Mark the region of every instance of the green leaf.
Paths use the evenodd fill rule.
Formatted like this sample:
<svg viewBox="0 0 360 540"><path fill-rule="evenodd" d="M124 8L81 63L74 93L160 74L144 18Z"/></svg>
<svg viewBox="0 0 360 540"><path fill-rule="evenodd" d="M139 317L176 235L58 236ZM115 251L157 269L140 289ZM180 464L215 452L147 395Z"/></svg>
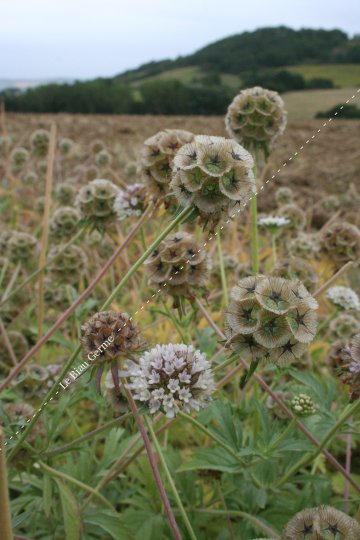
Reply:
<svg viewBox="0 0 360 540"><path fill-rule="evenodd" d="M243 467L235 458L231 456L220 447L214 448L202 448L195 451L188 463L183 464L177 471L178 472L201 469L206 469L229 473L231 474L241 472Z"/></svg>
<svg viewBox="0 0 360 540"><path fill-rule="evenodd" d="M68 487L60 480L54 478L59 490L62 507L64 523L64 527L66 535L66 540L80 540L81 536L81 523L79 511L76 499Z"/></svg>
<svg viewBox="0 0 360 540"><path fill-rule="evenodd" d="M84 517L84 521L85 525L96 526L116 540L135 540L134 536L125 522L120 515L110 510L101 510L97 509L96 512L88 509Z"/></svg>
<svg viewBox="0 0 360 540"><path fill-rule="evenodd" d="M44 475L43 482L43 498L44 512L46 517L49 517L51 512L52 494L52 480L50 476L46 475Z"/></svg>

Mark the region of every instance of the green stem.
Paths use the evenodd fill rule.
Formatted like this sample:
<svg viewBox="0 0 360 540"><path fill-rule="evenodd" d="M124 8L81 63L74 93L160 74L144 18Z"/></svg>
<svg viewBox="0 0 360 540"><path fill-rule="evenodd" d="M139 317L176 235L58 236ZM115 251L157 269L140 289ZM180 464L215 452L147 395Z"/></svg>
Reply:
<svg viewBox="0 0 360 540"><path fill-rule="evenodd" d="M254 275L259 272L258 234L258 230L257 203L257 195L253 192L251 200L251 222L252 262L252 270ZM257 193L257 159L258 159L256 146L254 152L254 165L253 170L255 181L255 190Z"/></svg>
<svg viewBox="0 0 360 540"><path fill-rule="evenodd" d="M166 303L164 300L162 303L165 310L169 318L173 324L177 331L183 343L188 343L176 318L171 312L166 304Z"/></svg>
<svg viewBox="0 0 360 540"><path fill-rule="evenodd" d="M5 303L14 295L19 292L29 283L45 270L48 264L53 261L60 257L63 252L75 242L82 237L82 236L88 227L86 223L84 226L80 228L78 232L65 244L60 248L56 255L47 259L45 263L24 280L19 286L8 294L5 293L4 298L1 300L0 305L1 306Z"/></svg>
<svg viewBox="0 0 360 540"><path fill-rule="evenodd" d="M276 239L276 235L272 233L271 232L272 248L272 252L273 266L275 266L277 262L277 256Z"/></svg>
<svg viewBox="0 0 360 540"><path fill-rule="evenodd" d="M295 474L302 468L308 465L319 456L327 444L346 421L349 418L353 415L355 415L360 408L360 400L358 400L349 407L347 411L342 414L332 428L328 432L320 442L318 448L314 452L306 454L301 460L292 467L290 469L276 485L275 487L280 487L285 483Z"/></svg>
<svg viewBox="0 0 360 540"><path fill-rule="evenodd" d="M69 482L81 488L85 491L91 493L100 500L102 501L105 506L114 511L116 510L111 503L102 495L94 490L93 488L70 476L65 473L58 471L47 465L41 461L38 461L39 465L52 476L56 477Z"/></svg>
<svg viewBox="0 0 360 540"><path fill-rule="evenodd" d="M223 297L225 306L228 306L229 303L228 292L226 277L225 271L223 254L222 250L221 241L221 231L219 227L218 229L216 239L219 260L220 270L221 280L223 292Z"/></svg>
<svg viewBox="0 0 360 540"><path fill-rule="evenodd" d="M242 463L242 461L238 456L236 452L219 438L194 418L188 414L183 412L179 412L179 416L184 418L195 426L213 440L233 457Z"/></svg>
<svg viewBox="0 0 360 540"><path fill-rule="evenodd" d="M152 426L152 423L149 417L145 415L144 417L145 423L150 433L165 473L180 512L191 540L198 540L194 532L181 500L174 481L169 470L164 456L162 450Z"/></svg>

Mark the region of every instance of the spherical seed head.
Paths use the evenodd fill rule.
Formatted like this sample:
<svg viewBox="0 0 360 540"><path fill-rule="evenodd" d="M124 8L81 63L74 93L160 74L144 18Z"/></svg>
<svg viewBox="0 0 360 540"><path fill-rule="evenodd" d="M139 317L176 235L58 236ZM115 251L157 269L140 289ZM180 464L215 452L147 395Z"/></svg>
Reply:
<svg viewBox="0 0 360 540"><path fill-rule="evenodd" d="M33 171L27 171L22 177L21 179L24 184L30 186L35 186L38 181L38 175Z"/></svg>
<svg viewBox="0 0 360 540"><path fill-rule="evenodd" d="M350 343L349 351L351 357L354 362L359 362L360 364L360 333L357 333L352 339Z"/></svg>
<svg viewBox="0 0 360 540"><path fill-rule="evenodd" d="M79 281L79 280L86 270L87 257L84 251L79 247L75 245L71 245L62 252L63 246L59 245L52 248L49 253L49 257L50 261L48 265L48 268L51 278L61 283L68 283L73 284Z"/></svg>
<svg viewBox="0 0 360 540"><path fill-rule="evenodd" d="M349 339L360 331L360 321L358 320L352 315L348 313L340 313L337 317L330 322L329 328L329 332L332 338L337 339Z"/></svg>
<svg viewBox="0 0 360 540"><path fill-rule="evenodd" d="M37 242L35 237L28 233L14 231L10 237L7 242L7 254L12 262L16 263L21 262L25 263L34 256L34 248Z"/></svg>
<svg viewBox="0 0 360 540"><path fill-rule="evenodd" d="M193 205L198 211L204 227L213 230L218 223L237 214L242 204L248 202L253 192L255 184L252 170L253 160L249 152L234 141L220 137L197 135L191 143L185 145L179 150L174 159L174 175L170 185L177 199L180 206Z"/></svg>
<svg viewBox="0 0 360 540"><path fill-rule="evenodd" d="M60 204L67 205L72 204L75 198L75 194L76 192L75 188L71 183L67 182L62 182L57 185L55 190L56 198Z"/></svg>
<svg viewBox="0 0 360 540"><path fill-rule="evenodd" d="M41 159L45 158L48 152L49 142L50 139L48 131L40 129L33 132L30 140L33 153L36 157Z"/></svg>
<svg viewBox="0 0 360 540"><path fill-rule="evenodd" d="M226 314L225 331L229 345L249 359L266 362L271 362L281 365L301 358L307 350L307 346L314 338L317 324L316 313L317 303L300 281L274 277L267 277L259 275L243 279L231 290L230 301Z"/></svg>
<svg viewBox="0 0 360 540"><path fill-rule="evenodd" d="M12 383L16 390L21 395L23 399L29 401L40 398L47 388L48 372L44 367L36 364L32 364L26 366L15 378Z"/></svg>
<svg viewBox="0 0 360 540"><path fill-rule="evenodd" d="M294 204L289 204L279 208L277 215L280 217L288 218L289 222L286 229L293 233L297 233L302 230L303 230L306 224L306 214L298 205Z"/></svg>
<svg viewBox="0 0 360 540"><path fill-rule="evenodd" d="M19 147L17 147L12 150L11 155L11 159L14 169L17 170L21 169L29 159L29 153L25 148Z"/></svg>
<svg viewBox="0 0 360 540"><path fill-rule="evenodd" d="M63 138L59 141L59 145L60 153L64 156L69 155L74 146L74 144L72 140L68 138Z"/></svg>
<svg viewBox="0 0 360 540"><path fill-rule="evenodd" d="M326 540L341 539L348 540L357 540L360 536L360 524L354 519L350 518L347 514L329 506L322 506L318 508L317 516L315 522L315 530Z"/></svg>
<svg viewBox="0 0 360 540"><path fill-rule="evenodd" d="M317 243L315 237L312 235L301 232L289 242L289 249L290 255L295 257L310 258L314 255L314 253L317 248Z"/></svg>
<svg viewBox="0 0 360 540"><path fill-rule="evenodd" d="M102 168L110 165L112 160L112 157L110 153L105 149L103 149L96 154L95 159L96 166L99 168Z"/></svg>
<svg viewBox="0 0 360 540"><path fill-rule="evenodd" d="M75 204L80 210L82 218L91 220L97 227L105 224L105 223L114 219L116 215L114 208L114 203L119 190L113 183L108 180L102 179L95 179L85 186L81 188L75 200Z"/></svg>
<svg viewBox="0 0 360 540"><path fill-rule="evenodd" d="M291 406L295 414L304 417L310 416L316 413L316 408L314 403L310 396L306 394L300 394L293 397L291 402Z"/></svg>
<svg viewBox="0 0 360 540"><path fill-rule="evenodd" d="M105 311L97 313L92 317L81 327L82 335L81 339L85 355L95 351L107 341L108 346L99 351L100 355L96 357L95 363L98 364L112 360L129 358L142 351L145 345L144 341L141 335L141 331L128 314L124 312ZM107 340L112 337L112 341Z"/></svg>
<svg viewBox="0 0 360 540"><path fill-rule="evenodd" d="M26 337L22 333L15 331L10 330L6 332L15 356L18 361L22 359L28 351L29 347ZM6 364L12 366L12 362L10 354L5 344L4 340L2 336L0 336L0 347L2 359Z"/></svg>
<svg viewBox="0 0 360 540"><path fill-rule="evenodd" d="M34 205L34 209L36 213L42 214L44 213L45 201L45 197L43 196L39 196L41 197L36 198Z"/></svg>
<svg viewBox="0 0 360 540"><path fill-rule="evenodd" d="M145 209L145 203L147 191L144 185L145 184L136 183L128 185L126 190L120 190L115 200L114 209L120 221L132 217L140 217L143 213Z"/></svg>
<svg viewBox="0 0 360 540"><path fill-rule="evenodd" d="M335 222L325 227L320 236L320 245L323 252L329 255L334 262L339 266L349 261L353 261L358 262L360 258L360 230L353 224L345 222Z"/></svg>
<svg viewBox="0 0 360 540"><path fill-rule="evenodd" d="M139 364L131 363L126 364L131 383L127 386L134 394L134 398L147 404L152 414L160 410L168 417L172 418L180 411L190 412L194 410L198 411L208 405L215 388L214 379L210 364L203 353L191 346L180 344L170 344L166 345L158 345L150 351L145 353L140 360Z"/></svg>
<svg viewBox="0 0 360 540"><path fill-rule="evenodd" d="M158 289L160 288L175 298L184 297L188 299L193 299L199 291L203 296L206 292L205 286L208 280L209 272L209 260L206 252L202 247L189 233L181 232L168 236L154 251L146 262L148 269L149 283Z"/></svg>
<svg viewBox="0 0 360 540"><path fill-rule="evenodd" d="M280 206L281 206L289 204L293 202L293 191L290 187L282 186L284 187L279 187L275 192L275 199L279 207Z"/></svg>
<svg viewBox="0 0 360 540"><path fill-rule="evenodd" d="M240 91L229 106L227 112L225 119L225 125L229 136L237 141L247 148L253 148L261 145L267 154L269 149L273 144L278 136L284 132L287 120L287 116L283 101L277 92L272 91L259 87L255 87Z"/></svg>
<svg viewBox="0 0 360 540"><path fill-rule="evenodd" d="M305 286L308 291L312 292L317 289L319 282L319 278L316 272L308 262L298 257L287 257L289 258L279 259L271 271L270 275L288 279L301 281Z"/></svg>
<svg viewBox="0 0 360 540"><path fill-rule="evenodd" d="M179 149L184 145L192 141L195 135L185 130L167 129L157 133L145 141L139 157L138 166L138 170L142 179L147 186L150 192L156 197L167 195L173 172L173 163L174 157Z"/></svg>
<svg viewBox="0 0 360 540"><path fill-rule="evenodd" d="M92 154L98 154L99 152L105 148L105 146L104 142L98 139L96 139L91 143L90 148Z"/></svg>
<svg viewBox="0 0 360 540"><path fill-rule="evenodd" d="M56 239L68 239L75 234L78 228L81 217L79 212L76 208L70 207L61 207L56 210L53 215L49 222L50 235Z"/></svg>

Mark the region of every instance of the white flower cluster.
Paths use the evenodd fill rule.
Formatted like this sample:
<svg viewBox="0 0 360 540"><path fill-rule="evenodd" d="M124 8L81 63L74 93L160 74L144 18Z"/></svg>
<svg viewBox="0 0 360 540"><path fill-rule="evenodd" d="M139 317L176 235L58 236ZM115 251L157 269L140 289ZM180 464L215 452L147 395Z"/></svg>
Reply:
<svg viewBox="0 0 360 540"><path fill-rule="evenodd" d="M290 220L286 217L268 216L269 217L264 217L259 219L258 221L258 225L270 228L274 228L286 226L286 225L290 224Z"/></svg>
<svg viewBox="0 0 360 540"><path fill-rule="evenodd" d="M120 221L132 216L140 217L143 213L142 209L143 201L144 197L139 195L143 195L142 191L144 187L143 184L135 183L128 186L126 191L124 190L120 190L115 200L114 205L114 209Z"/></svg>
<svg viewBox="0 0 360 540"><path fill-rule="evenodd" d="M183 344L169 344L165 345L158 345L143 356L138 364L131 362L127 364L126 369L131 382L127 387L134 392L134 398L148 404L151 414L161 409L167 417L172 418L180 411L189 412L193 410L197 411L207 406L215 389L215 385L211 367L204 354L190 346Z"/></svg>
<svg viewBox="0 0 360 540"><path fill-rule="evenodd" d="M342 286L335 286L328 289L327 294L328 299L335 304L340 306L345 309L351 310L360 311L360 300L358 296L355 291L350 288Z"/></svg>

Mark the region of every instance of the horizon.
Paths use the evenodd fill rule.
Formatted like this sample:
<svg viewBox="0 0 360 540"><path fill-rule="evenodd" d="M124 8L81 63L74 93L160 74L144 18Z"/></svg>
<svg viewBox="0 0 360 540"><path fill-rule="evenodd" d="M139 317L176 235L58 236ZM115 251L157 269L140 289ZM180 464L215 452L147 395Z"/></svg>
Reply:
<svg viewBox="0 0 360 540"><path fill-rule="evenodd" d="M2 10L2 32L0 38L0 48L8 53L0 57L0 68L1 80L37 80L60 79L83 80L112 77L150 62L181 56L186 56L214 42L246 31L251 32L258 28L284 26L294 29L306 28L330 30L337 29L344 31L350 38L359 32L360 7L355 0L347 0L340 5L330 5L324 0L319 0L316 4L309 0L301 1L295 0L290 7L285 0L274 0L271 5L262 1L259 9L255 10L252 5L240 5L234 0L223 0L221 8L204 0L200 0L195 4L190 0L183 0L182 6L170 6L162 0L153 0L151 4L144 0L136 0L124 10L122 3L115 0L106 0L100 4L99 0L80 0L76 3L64 0L60 6L53 6L42 0L33 0L29 3L24 0L18 0L11 4L5 4Z"/></svg>

